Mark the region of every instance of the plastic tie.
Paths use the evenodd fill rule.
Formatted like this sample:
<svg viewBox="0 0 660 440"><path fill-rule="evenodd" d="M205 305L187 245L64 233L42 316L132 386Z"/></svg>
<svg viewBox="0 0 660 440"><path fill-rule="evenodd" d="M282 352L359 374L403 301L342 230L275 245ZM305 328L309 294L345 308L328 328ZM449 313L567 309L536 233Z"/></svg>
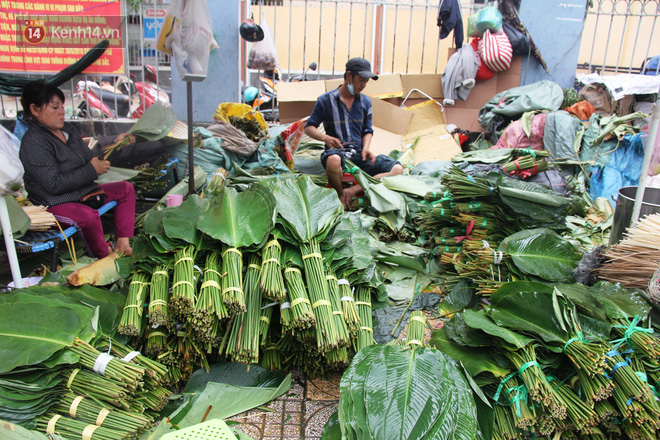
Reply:
<svg viewBox="0 0 660 440"><path fill-rule="evenodd" d="M207 268L206 267L205 272L215 273L218 277L222 278L224 276L221 273L213 269Z"/></svg>
<svg viewBox="0 0 660 440"><path fill-rule="evenodd" d="M353 175L358 171L360 170L360 168L356 166L349 169L347 169L347 172Z"/></svg>
<svg viewBox="0 0 660 440"><path fill-rule="evenodd" d="M476 183L476 181L472 176L468 174L467 177L467 179L471 182Z"/></svg>
<svg viewBox="0 0 660 440"><path fill-rule="evenodd" d="M346 279L340 279L339 278L338 283L340 286L343 285L350 285L349 281Z"/></svg>
<svg viewBox="0 0 660 440"><path fill-rule="evenodd" d="M321 300L316 301L312 306L313 309L315 309L323 305L330 307L331 307L331 305L330 301L321 299Z"/></svg>
<svg viewBox="0 0 660 440"><path fill-rule="evenodd" d="M188 281L184 280L183 280L175 283L172 287L173 289L179 286L180 285L185 284L191 287L192 288L194 287L192 283Z"/></svg>
<svg viewBox="0 0 660 440"><path fill-rule="evenodd" d="M422 317L418 316L414 316L410 318L410 321L416 321L420 322L425 325L426 323L426 319Z"/></svg>
<svg viewBox="0 0 660 440"><path fill-rule="evenodd" d="M281 305L277 302L273 302L261 307L261 311L262 310L279 305Z"/></svg>
<svg viewBox="0 0 660 440"><path fill-rule="evenodd" d="M102 408L99 413L96 420L95 424L98 426L102 426L103 423L107 416L108 414L109 416L110 412L108 409L104 408Z"/></svg>
<svg viewBox="0 0 660 440"><path fill-rule="evenodd" d="M309 300L306 298L298 298L292 301L291 302L291 307L293 307L301 303L311 304Z"/></svg>
<svg viewBox="0 0 660 440"><path fill-rule="evenodd" d="M625 341L629 346L633 346L631 339L633 332L653 333L653 329L651 328L638 327L637 324L640 322L641 318L640 316L636 315L632 321L628 321L628 326L619 325L615 325L613 328L626 329L623 337L612 342L614 348L617 349Z"/></svg>
<svg viewBox="0 0 660 440"><path fill-rule="evenodd" d="M83 396L76 396L78 397L74 398L70 406L69 411L69 415L73 418L75 419L77 415L77 409L80 403L85 397Z"/></svg>
<svg viewBox="0 0 660 440"><path fill-rule="evenodd" d="M207 287L213 287L219 290L221 289L221 287L217 281L213 280L208 280L210 281L206 281L201 285L200 290L202 290L206 288Z"/></svg>
<svg viewBox="0 0 660 440"><path fill-rule="evenodd" d="M333 280L338 281L336 277L332 275L326 275L326 281L330 281Z"/></svg>
<svg viewBox="0 0 660 440"><path fill-rule="evenodd" d="M541 368L539 364L537 361L531 361L524 364L519 368L518 372L521 376L524 372L525 371L532 366L537 366L540 370Z"/></svg>
<svg viewBox="0 0 660 440"><path fill-rule="evenodd" d="M223 180L227 180L226 179L225 175L221 172L217 172L212 174L214 175L212 176L220 176Z"/></svg>
<svg viewBox="0 0 660 440"><path fill-rule="evenodd" d="M93 434L95 430L99 428L99 426L97 425L87 425L84 429L82 433L82 440L91 440Z"/></svg>
<svg viewBox="0 0 660 440"><path fill-rule="evenodd" d="M423 345L422 341L418 340L409 340L411 341L407 341L407 345L415 344L421 346Z"/></svg>
<svg viewBox="0 0 660 440"><path fill-rule="evenodd" d="M489 187L489 197L492 196L494 189L494 187Z"/></svg>
<svg viewBox="0 0 660 440"><path fill-rule="evenodd" d="M158 275L162 275L167 276L168 274L168 272L166 271L155 271L154 273L153 271L152 277Z"/></svg>
<svg viewBox="0 0 660 440"><path fill-rule="evenodd" d="M281 249L281 246L278 240L277 239L273 239L266 243L265 247L264 245L264 250L272 246L276 246Z"/></svg>
<svg viewBox="0 0 660 440"><path fill-rule="evenodd" d="M263 261L262 264L264 266L269 263L274 262L278 264L279 267L280 263L279 259L275 258L270 258L268 259Z"/></svg>
<svg viewBox="0 0 660 440"><path fill-rule="evenodd" d="M260 320L265 322L268 327L270 324L270 318L269 318L266 316L262 316L261 315Z"/></svg>
<svg viewBox="0 0 660 440"><path fill-rule="evenodd" d="M289 302L285 302L281 304L280 305L280 310L287 309L287 308L290 309L291 307L291 303Z"/></svg>
<svg viewBox="0 0 660 440"><path fill-rule="evenodd" d="M222 253L222 257L223 259L226 255L226 254L230 252L238 254L240 256L242 256L242 254L240 250L234 247L232 247L227 249Z"/></svg>
<svg viewBox="0 0 660 440"><path fill-rule="evenodd" d="M49 421L47 425L46 432L48 434L55 434L55 426L57 422L62 416L58 414L58 415L53 416Z"/></svg>
<svg viewBox="0 0 660 440"><path fill-rule="evenodd" d="M354 302L354 299L352 297L348 296L344 296L340 298L340 301L345 301Z"/></svg>
<svg viewBox="0 0 660 440"><path fill-rule="evenodd" d="M303 255L302 258L303 261L310 258L317 258L322 259L323 257L321 253L309 253L311 254Z"/></svg>
<svg viewBox="0 0 660 440"><path fill-rule="evenodd" d="M509 402L516 407L516 413L518 417L522 417L521 404L522 401L527 402L527 398L528 392L527 387L523 384L519 386L509 389L507 393L508 395ZM510 397L510 394L514 391L516 391L516 395L514 397Z"/></svg>
<svg viewBox="0 0 660 440"><path fill-rule="evenodd" d="M175 262L175 266L181 262L184 261L193 261L193 258L191 257L182 257Z"/></svg>
<svg viewBox="0 0 660 440"><path fill-rule="evenodd" d="M100 353L95 362L93 368L94 372L101 375L105 375L105 371L109 362L115 358L107 353Z"/></svg>
<svg viewBox="0 0 660 440"><path fill-rule="evenodd" d="M624 366L629 366L630 364L630 359L626 358L627 359L614 365L612 369L612 375L614 375L614 374L618 368L620 368Z"/></svg>
<svg viewBox="0 0 660 440"><path fill-rule="evenodd" d="M224 289L223 289L222 293L223 295L229 292L233 292L232 291L243 293L243 291L240 287L236 287L232 286Z"/></svg>
<svg viewBox="0 0 660 440"><path fill-rule="evenodd" d="M484 219L483 219L481 227L484 228L486 227L487 223L487 219L485 216Z"/></svg>
<svg viewBox="0 0 660 440"><path fill-rule="evenodd" d="M126 362L129 362L139 355L141 355L141 352L137 351L132 351L126 355L122 360Z"/></svg>
<svg viewBox="0 0 660 440"><path fill-rule="evenodd" d="M569 339L566 343L563 348L563 352L566 354L568 346L573 342L576 341L580 341L581 339L577 337L576 337Z"/></svg>
<svg viewBox="0 0 660 440"><path fill-rule="evenodd" d="M168 302L166 300L160 299L155 299L157 300L152 300L149 305L150 309L153 306L159 305L163 305L167 306Z"/></svg>
<svg viewBox="0 0 660 440"><path fill-rule="evenodd" d="M369 302L359 301L357 301L356 300L355 305L363 305L371 307L373 305Z"/></svg>
<svg viewBox="0 0 660 440"><path fill-rule="evenodd" d="M607 358L608 357L619 356L622 354L618 351L616 350L612 350L606 353Z"/></svg>
<svg viewBox="0 0 660 440"><path fill-rule="evenodd" d="M336 315L343 316L343 313L340 311L333 311L333 315Z"/></svg>
<svg viewBox="0 0 660 440"><path fill-rule="evenodd" d="M255 270L259 271L261 270L261 266L252 263L248 265L248 268L257 269Z"/></svg>
<svg viewBox="0 0 660 440"><path fill-rule="evenodd" d="M507 382L512 378L516 376L519 373L516 371L514 371L501 380L494 397L493 396L494 402L498 400L504 385Z"/></svg>
<svg viewBox="0 0 660 440"><path fill-rule="evenodd" d="M372 333L373 333L373 329L369 327L362 326L361 325L360 330L364 330L369 332Z"/></svg>
<svg viewBox="0 0 660 440"><path fill-rule="evenodd" d="M302 275L302 272L297 268L293 267L289 267L284 270L284 274L286 274L290 272L295 272L301 275Z"/></svg>

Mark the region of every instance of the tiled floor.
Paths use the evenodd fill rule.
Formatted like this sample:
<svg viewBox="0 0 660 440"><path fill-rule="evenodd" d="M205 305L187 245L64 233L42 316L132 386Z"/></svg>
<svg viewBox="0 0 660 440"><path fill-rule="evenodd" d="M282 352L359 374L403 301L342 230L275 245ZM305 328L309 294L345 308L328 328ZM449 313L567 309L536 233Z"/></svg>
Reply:
<svg viewBox="0 0 660 440"><path fill-rule="evenodd" d="M229 419L241 423L238 428L256 440L268 440L319 439L324 426L329 417L336 411L339 398L339 384L341 377L341 373L334 373L326 378L309 379L302 377L299 373L293 372L293 384L289 392L267 405L269 411L261 410L253 410Z"/></svg>

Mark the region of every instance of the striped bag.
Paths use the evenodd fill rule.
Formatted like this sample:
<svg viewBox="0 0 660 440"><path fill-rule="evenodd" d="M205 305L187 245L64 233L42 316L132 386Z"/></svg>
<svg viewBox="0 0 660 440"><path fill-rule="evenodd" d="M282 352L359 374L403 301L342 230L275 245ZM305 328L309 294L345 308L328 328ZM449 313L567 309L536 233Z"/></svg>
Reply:
<svg viewBox="0 0 660 440"><path fill-rule="evenodd" d="M486 30L482 38L479 42L479 54L483 63L494 72L501 72L510 68L513 54L512 48L507 36L503 31L497 34L490 33L490 30Z"/></svg>

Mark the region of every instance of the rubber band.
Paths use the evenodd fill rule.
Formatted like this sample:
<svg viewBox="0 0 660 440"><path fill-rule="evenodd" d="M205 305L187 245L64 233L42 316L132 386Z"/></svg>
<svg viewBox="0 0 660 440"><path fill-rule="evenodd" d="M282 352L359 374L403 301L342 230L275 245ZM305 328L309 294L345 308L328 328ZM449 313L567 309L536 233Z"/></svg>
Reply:
<svg viewBox="0 0 660 440"><path fill-rule="evenodd" d="M155 299L157 300L152 300L149 305L149 308L156 305L163 305L167 306L168 302L166 300L160 299Z"/></svg>
<svg viewBox="0 0 660 440"><path fill-rule="evenodd" d="M97 425L87 425L84 429L82 433L82 440L91 440L93 434L95 430L99 428L99 426Z"/></svg>
<svg viewBox="0 0 660 440"><path fill-rule="evenodd" d="M606 353L607 358L608 357L619 356L622 354L618 351L616 350L612 350Z"/></svg>
<svg viewBox="0 0 660 440"><path fill-rule="evenodd" d="M240 256L242 256L242 254L240 250L234 247L232 247L227 249L222 253L221 257L222 255L223 259L228 252L232 252L237 254Z"/></svg>
<svg viewBox="0 0 660 440"><path fill-rule="evenodd" d="M263 261L262 264L264 266L269 263L272 262L276 262L279 266L280 264L280 260L277 258L270 258L268 259Z"/></svg>
<svg viewBox="0 0 660 440"><path fill-rule="evenodd" d="M102 408L99 413L96 420L95 424L98 426L102 426L103 423L107 416L108 414L109 416L110 412L108 409L104 408Z"/></svg>
<svg viewBox="0 0 660 440"><path fill-rule="evenodd" d="M278 240L277 239L273 239L266 243L266 244L263 249L265 250L266 249L272 246L276 246L281 249L281 246Z"/></svg>
<svg viewBox="0 0 660 440"><path fill-rule="evenodd" d="M303 261L310 258L317 258L322 259L323 257L321 253L310 253L312 254L303 255L302 258Z"/></svg>
<svg viewBox="0 0 660 440"><path fill-rule="evenodd" d="M504 385L507 382L512 378L516 376L519 373L516 371L514 371L501 380L499 385L493 398L493 400L497 402L498 400Z"/></svg>
<svg viewBox="0 0 660 440"><path fill-rule="evenodd" d="M291 308L291 304L290 302L286 302L281 304L280 305L280 310L287 309L287 308L289 309Z"/></svg>
<svg viewBox="0 0 660 440"><path fill-rule="evenodd" d="M580 341L580 338L575 337L570 339L569 339L564 346L563 351L566 354L568 346L573 342L576 341Z"/></svg>
<svg viewBox="0 0 660 440"><path fill-rule="evenodd" d="M339 279L338 282L339 285L348 285L350 286L349 280L341 278L343 279Z"/></svg>
<svg viewBox="0 0 660 440"><path fill-rule="evenodd" d="M626 403L627 406L630 406L632 404L633 400L633 399L631 396Z"/></svg>
<svg viewBox="0 0 660 440"><path fill-rule="evenodd" d="M226 293L233 291L243 293L243 291L240 287L236 287L232 286L224 289L222 292L223 296Z"/></svg>
<svg viewBox="0 0 660 440"><path fill-rule="evenodd" d="M468 174L467 176L466 176L468 180L474 183L476 183L476 181L472 176Z"/></svg>
<svg viewBox="0 0 660 440"><path fill-rule="evenodd" d="M365 305L370 307L373 305L369 302L359 301L356 301L355 303L356 307L358 305Z"/></svg>
<svg viewBox="0 0 660 440"><path fill-rule="evenodd" d="M521 376L529 367L533 366L537 366L540 370L541 368L538 362L536 361L531 361L524 364L519 368L518 372Z"/></svg>
<svg viewBox="0 0 660 440"><path fill-rule="evenodd" d="M58 414L58 415L53 416L49 421L47 425L46 432L48 434L54 434L55 432L55 426L57 422L62 416Z"/></svg>
<svg viewBox="0 0 660 440"><path fill-rule="evenodd" d="M216 172L218 173L213 173L213 176L219 176L224 180L222 181L226 181L226 179L225 175L221 172Z"/></svg>
<svg viewBox="0 0 660 440"><path fill-rule="evenodd" d="M297 268L293 267L289 267L284 270L284 274L286 274L290 272L296 272L301 275L302 275L302 272Z"/></svg>
<svg viewBox="0 0 660 440"><path fill-rule="evenodd" d="M321 300L316 301L312 306L313 309L315 309L323 305L325 305L329 307L331 307L331 305L330 301L321 299Z"/></svg>
<svg viewBox="0 0 660 440"><path fill-rule="evenodd" d="M69 409L69 414L71 417L75 419L77 415L77 409L80 403L85 397L83 396L77 396L72 402Z"/></svg>
<svg viewBox="0 0 660 440"><path fill-rule="evenodd" d="M106 353L100 353L95 362L93 368L94 372L101 375L105 375L105 369L109 363L114 357Z"/></svg>
<svg viewBox="0 0 660 440"><path fill-rule="evenodd" d="M372 333L373 333L373 329L369 327L362 326L361 325L360 330L364 330L369 332Z"/></svg>
<svg viewBox="0 0 660 440"><path fill-rule="evenodd" d="M356 166L355 167L348 169L347 168L347 172L351 174L355 174L356 172L360 170L360 168Z"/></svg>
<svg viewBox="0 0 660 440"><path fill-rule="evenodd" d="M291 302L291 307L293 307L301 303L311 304L309 300L306 298L297 298Z"/></svg>
<svg viewBox="0 0 660 440"><path fill-rule="evenodd" d="M338 281L336 277L332 275L326 275L326 280L329 281L333 280Z"/></svg>
<svg viewBox="0 0 660 440"><path fill-rule="evenodd" d="M152 277L158 275L162 275L167 276L168 274L168 272L166 271L155 271L154 273L153 271Z"/></svg>
<svg viewBox="0 0 660 440"><path fill-rule="evenodd" d="M261 311L262 310L279 305L281 305L277 302L273 302L261 307Z"/></svg>
<svg viewBox="0 0 660 440"><path fill-rule="evenodd" d="M257 270L259 271L261 270L261 266L252 263L248 265L248 268L252 268Z"/></svg>
<svg viewBox="0 0 660 440"><path fill-rule="evenodd" d="M343 313L340 311L333 311L333 315L338 315L343 316Z"/></svg>
<svg viewBox="0 0 660 440"><path fill-rule="evenodd" d="M349 296L344 296L340 298L340 301L347 301L354 302L354 298L353 298Z"/></svg>
<svg viewBox="0 0 660 440"><path fill-rule="evenodd" d="M192 257L183 257L179 259L175 262L175 265L183 261L194 261Z"/></svg>
<svg viewBox="0 0 660 440"><path fill-rule="evenodd" d="M418 321L424 324L425 326L426 322L426 319L424 317L418 316L414 316L410 318L409 321Z"/></svg>
<svg viewBox="0 0 660 440"><path fill-rule="evenodd" d="M138 351L132 351L126 355L122 360L126 362L130 362L132 360L136 357L142 354Z"/></svg>
<svg viewBox="0 0 660 440"><path fill-rule="evenodd" d="M419 340L409 340L411 341L407 341L407 345L415 344L421 346L423 345L423 342Z"/></svg>
<svg viewBox="0 0 660 440"><path fill-rule="evenodd" d="M515 159L513 162L516 166L516 170L519 171L521 170L519 161L517 160L519 159Z"/></svg>
<svg viewBox="0 0 660 440"><path fill-rule="evenodd" d="M269 318L266 316L260 316L260 320L265 322L268 327L270 324L270 318Z"/></svg>
<svg viewBox="0 0 660 440"><path fill-rule="evenodd" d="M192 283L188 281L184 280L183 280L175 283L172 287L173 289L179 286L179 285L186 284L192 288L194 287Z"/></svg>
<svg viewBox="0 0 660 440"><path fill-rule="evenodd" d="M216 275L221 278L224 276L221 273L213 269L207 268L205 268L205 272L208 272L216 274Z"/></svg>
<svg viewBox="0 0 660 440"><path fill-rule="evenodd" d="M213 287L219 290L221 289L221 287L217 281L213 280L208 280L210 281L206 281L201 285L200 290L202 290L206 288L207 287Z"/></svg>

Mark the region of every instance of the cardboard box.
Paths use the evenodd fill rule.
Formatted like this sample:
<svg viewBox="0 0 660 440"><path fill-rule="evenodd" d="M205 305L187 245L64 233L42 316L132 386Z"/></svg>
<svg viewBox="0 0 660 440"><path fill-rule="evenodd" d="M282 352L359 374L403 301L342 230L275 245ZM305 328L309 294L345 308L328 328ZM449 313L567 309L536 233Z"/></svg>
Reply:
<svg viewBox="0 0 660 440"><path fill-rule="evenodd" d="M405 145L403 135L407 130L413 118L413 114L397 106L382 100L376 99L372 99L372 107L373 111L372 122L374 133L371 144L370 149L374 154L388 154L393 150L403 151Z"/></svg>
<svg viewBox="0 0 660 440"><path fill-rule="evenodd" d="M430 97L437 100L442 101L443 95L441 79L442 74L402 74L401 78L404 91L404 96L398 104L408 107L427 101ZM423 92L423 94L418 92L417 90Z"/></svg>
<svg viewBox="0 0 660 440"><path fill-rule="evenodd" d="M462 150L460 146L446 128L442 107L436 100L427 100L421 103L410 107L406 107L406 111L413 114L413 118L403 137L404 143L409 146L419 137L413 153L414 163L416 165L422 162L451 160L456 154L460 154Z"/></svg>
<svg viewBox="0 0 660 440"><path fill-rule="evenodd" d="M379 75L378 81L370 80L362 93L374 98L389 100L400 98L404 96L404 89L400 74L385 74L383 75ZM326 81L326 92L338 88L343 82L343 77Z"/></svg>
<svg viewBox="0 0 660 440"><path fill-rule="evenodd" d="M310 115L312 111L317 98L326 91L325 81L305 81L301 82L282 82L278 83L277 96L279 104L279 111L280 123L291 123L306 117Z"/></svg>
<svg viewBox="0 0 660 440"><path fill-rule="evenodd" d="M483 128L478 123L479 110L494 96L508 89L520 86L520 81L522 66L522 56L513 57L511 66L507 71L495 73L492 79L482 81L478 81L472 89L466 101L459 100L455 100L455 105L445 107L445 114L447 122L457 125L460 129L483 132ZM449 49L449 57L455 52L455 49Z"/></svg>

